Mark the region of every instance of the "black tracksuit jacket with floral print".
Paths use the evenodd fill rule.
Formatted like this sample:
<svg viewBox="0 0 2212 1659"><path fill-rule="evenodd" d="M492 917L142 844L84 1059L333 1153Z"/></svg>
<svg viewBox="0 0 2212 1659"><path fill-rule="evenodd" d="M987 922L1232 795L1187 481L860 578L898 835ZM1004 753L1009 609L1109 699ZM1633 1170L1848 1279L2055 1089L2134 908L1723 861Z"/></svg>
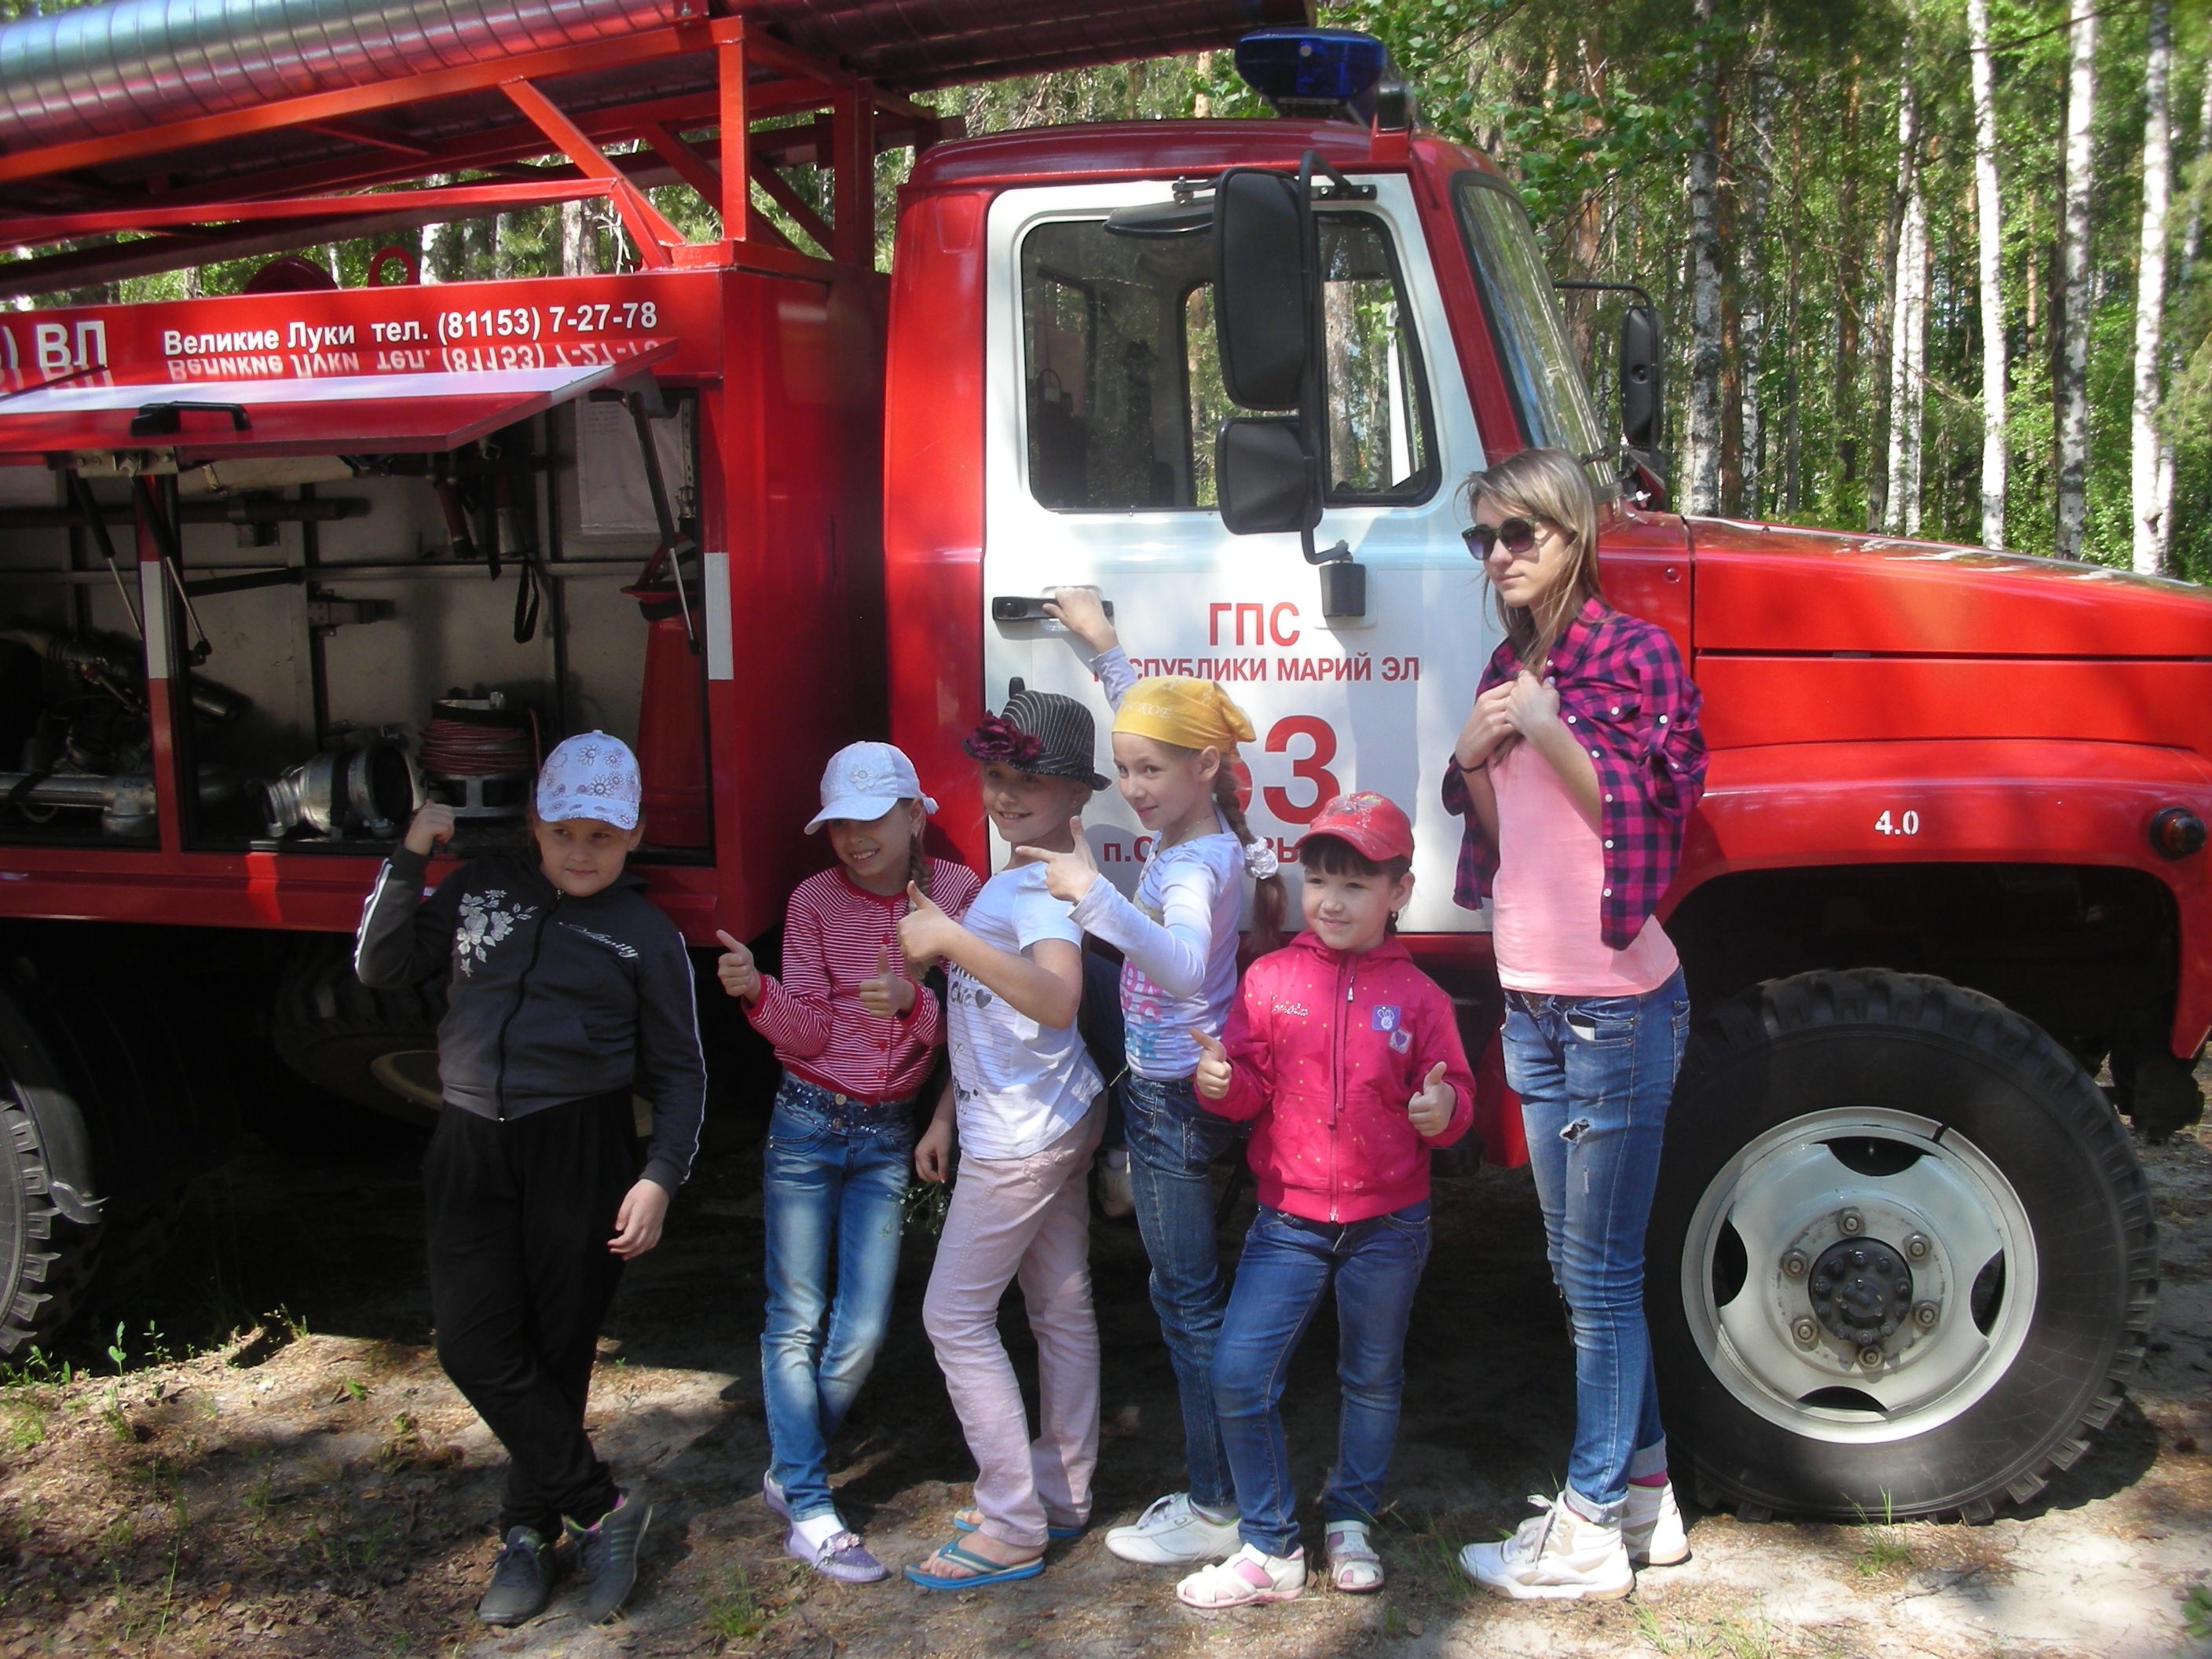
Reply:
<svg viewBox="0 0 2212 1659"><path fill-rule="evenodd" d="M652 1104L653 1126L642 1173L672 1192L688 1175L704 1109L705 1070L698 1032L692 970L676 925L644 896L644 881L628 872L599 892L581 899L560 893L532 862L499 855L464 862L426 899L422 890L428 860L400 847L385 864L364 907L354 960L362 983L376 989L416 983L447 967L447 1011L438 1029L439 1071L446 1104L490 1119L507 1119L635 1085Z"/></svg>

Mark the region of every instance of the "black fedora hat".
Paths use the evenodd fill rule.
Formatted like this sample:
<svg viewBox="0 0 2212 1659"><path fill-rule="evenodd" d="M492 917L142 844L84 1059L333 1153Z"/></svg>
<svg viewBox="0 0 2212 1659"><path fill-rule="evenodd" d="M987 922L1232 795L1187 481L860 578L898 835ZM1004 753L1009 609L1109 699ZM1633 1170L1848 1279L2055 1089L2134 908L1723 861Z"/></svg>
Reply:
<svg viewBox="0 0 2212 1659"><path fill-rule="evenodd" d="M1002 715L988 715L963 745L966 752L978 760L1001 762L1036 775L1083 781L1096 791L1108 787L1108 780L1095 770L1095 723L1090 710L1082 703L1064 696L1025 688L1012 695Z"/></svg>

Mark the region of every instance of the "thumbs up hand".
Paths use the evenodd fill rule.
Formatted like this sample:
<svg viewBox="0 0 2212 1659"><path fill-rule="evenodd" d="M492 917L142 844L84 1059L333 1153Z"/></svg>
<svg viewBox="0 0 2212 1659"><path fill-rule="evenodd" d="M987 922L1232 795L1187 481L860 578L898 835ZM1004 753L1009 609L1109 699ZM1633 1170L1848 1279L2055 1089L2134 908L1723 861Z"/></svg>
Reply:
<svg viewBox="0 0 2212 1659"><path fill-rule="evenodd" d="M1028 844L1013 848L1014 860L1039 862L1045 866L1047 890L1054 897L1070 903L1079 902L1098 878L1099 872L1083 831L1079 817L1070 820L1074 849L1065 854Z"/></svg>
<svg viewBox="0 0 2212 1659"><path fill-rule="evenodd" d="M1191 1027L1190 1033L1200 1049L1201 1057L1194 1076L1194 1086L1196 1092L1208 1100L1223 1099L1229 1091L1233 1073L1232 1064L1224 1048L1218 1040L1199 1027Z"/></svg>
<svg viewBox="0 0 2212 1659"><path fill-rule="evenodd" d="M1455 1100L1455 1087L1444 1080L1448 1065L1440 1060L1431 1067L1419 1091L1411 1097L1408 1105L1409 1121L1422 1136L1431 1139L1443 1132L1449 1125Z"/></svg>
<svg viewBox="0 0 2212 1659"><path fill-rule="evenodd" d="M907 888L909 909L896 925L900 948L909 963L923 965L949 954L963 929L922 892L916 884L909 882Z"/></svg>
<svg viewBox="0 0 2212 1659"><path fill-rule="evenodd" d="M867 1012L878 1018L895 1018L902 1016L915 1005L915 987L903 972L892 969L888 947L879 947L876 975L860 982L857 999Z"/></svg>
<svg viewBox="0 0 2212 1659"><path fill-rule="evenodd" d="M747 947L725 931L718 930L717 936L725 947L725 954L717 960L717 976L726 994L750 1004L757 1002L763 992L763 981L753 957Z"/></svg>

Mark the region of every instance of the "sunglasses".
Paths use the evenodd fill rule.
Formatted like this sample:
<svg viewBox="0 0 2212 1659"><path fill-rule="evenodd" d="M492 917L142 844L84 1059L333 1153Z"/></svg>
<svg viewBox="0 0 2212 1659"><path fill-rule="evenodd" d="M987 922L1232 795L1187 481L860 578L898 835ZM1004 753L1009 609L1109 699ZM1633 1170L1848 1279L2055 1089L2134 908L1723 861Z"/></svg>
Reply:
<svg viewBox="0 0 2212 1659"><path fill-rule="evenodd" d="M1496 526L1477 523L1462 530L1462 538L1470 554L1478 560L1487 561L1494 546L1502 545L1510 555L1519 556L1528 554L1535 545L1541 533L1539 521L1515 516Z"/></svg>

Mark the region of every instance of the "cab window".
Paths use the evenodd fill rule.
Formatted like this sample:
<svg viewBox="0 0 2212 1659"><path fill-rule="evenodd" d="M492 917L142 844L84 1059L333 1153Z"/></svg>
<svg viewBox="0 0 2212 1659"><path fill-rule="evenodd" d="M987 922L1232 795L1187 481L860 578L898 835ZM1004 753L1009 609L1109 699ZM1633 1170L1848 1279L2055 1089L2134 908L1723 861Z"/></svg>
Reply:
<svg viewBox="0 0 2212 1659"><path fill-rule="evenodd" d="M1223 394L1212 316L1212 241L1209 233L1159 239L1114 236L1097 220L1040 224L1024 237L1021 255L1028 468L1030 489L1041 505L1064 512L1214 508L1213 444L1219 422L1238 412ZM1331 503L1418 501L1433 492L1438 472L1426 386L1402 280L1384 222L1373 214L1333 212L1320 220Z"/></svg>

